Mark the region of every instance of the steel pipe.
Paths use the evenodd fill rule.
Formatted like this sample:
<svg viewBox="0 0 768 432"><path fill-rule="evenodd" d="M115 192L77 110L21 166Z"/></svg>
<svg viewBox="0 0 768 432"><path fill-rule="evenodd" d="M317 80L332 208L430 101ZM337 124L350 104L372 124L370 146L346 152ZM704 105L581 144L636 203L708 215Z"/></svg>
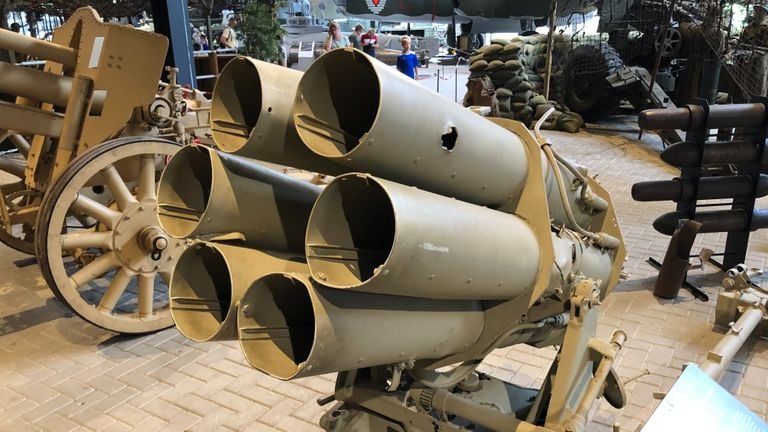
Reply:
<svg viewBox="0 0 768 432"><path fill-rule="evenodd" d="M238 328L241 346L247 360L254 367L274 377L285 380L333 372L433 358L440 358L469 348L481 334L484 324L484 315L479 301L457 301L422 299L344 291L320 286L306 275L274 273L257 280L244 296L238 309Z"/></svg>
<svg viewBox="0 0 768 432"><path fill-rule="evenodd" d="M700 367L703 372L715 381L719 381L733 358L757 326L763 319L763 312L759 309L750 307L746 309L739 319L732 325L728 332L713 349L708 352L706 360L702 363Z"/></svg>
<svg viewBox="0 0 768 432"><path fill-rule="evenodd" d="M237 246L206 242L200 242L187 249L181 256L174 270L169 286L170 310L177 328L185 337L198 342L217 340L234 340L238 339L237 324L237 307L244 294L254 281L267 274L278 271L291 272L307 272L307 267L302 257L294 257Z"/></svg>
<svg viewBox="0 0 768 432"><path fill-rule="evenodd" d="M306 254L312 277L328 287L386 294L441 299L511 299L529 294L536 280L540 257L540 247L532 228L519 217L442 196L364 174L350 174L338 177L327 186L314 206L307 229ZM524 254L509 255L510 248L521 250Z"/></svg>
<svg viewBox="0 0 768 432"><path fill-rule="evenodd" d="M304 249L304 236L307 222L313 204L320 191L320 187L267 168L255 161L219 152L204 146L188 146L181 149L168 164L162 175L158 188L159 222L169 235L178 239L192 236L240 233L249 246L281 252L302 254Z"/></svg>
<svg viewBox="0 0 768 432"><path fill-rule="evenodd" d="M708 211L697 212L693 220L700 222L702 226L699 232L706 233L740 231L754 231L760 229L768 228L768 210L764 209L755 209L752 215L751 222L748 221L747 214L742 210L730 210ZM654 228L659 232L666 235L672 235L677 227L679 220L689 218L684 213L674 212L669 212L658 217L653 224Z"/></svg>
<svg viewBox="0 0 768 432"><path fill-rule="evenodd" d="M711 129L730 127L759 127L765 120L765 105L761 103L753 103L751 104L740 104L714 105L708 106L709 113L700 105L688 105L675 109L658 109L644 110L638 117L638 124L641 129L658 130L664 130L679 129L687 131L700 129L705 127Z"/></svg>
<svg viewBox="0 0 768 432"><path fill-rule="evenodd" d="M313 63L301 79L294 108L294 120L300 138L313 152L362 172L368 172L380 177L476 204L498 207L518 200L525 183L528 168L526 149L520 137L425 88L418 85L394 69L355 49L336 49L322 56Z"/></svg>
<svg viewBox="0 0 768 432"><path fill-rule="evenodd" d="M0 29L0 48L26 54L38 58L58 63L63 65L65 69L74 69L77 63L77 59L78 51L70 47L30 37L4 29Z"/></svg>
<svg viewBox="0 0 768 432"><path fill-rule="evenodd" d="M695 180L690 178L676 178L671 180L642 182L634 184L631 192L634 200L643 202L654 201L665 201L669 200L677 202L682 201L732 198L761 197L768 195L768 176L760 173L756 187L753 183L753 179L748 176L706 177L700 178L697 186Z"/></svg>
<svg viewBox="0 0 768 432"><path fill-rule="evenodd" d="M660 156L662 160L673 166L680 167L693 167L703 165L715 165L733 163L747 163L751 162L756 163L760 162L758 158L760 149L758 145L752 142L738 141L732 142L708 142L701 146L696 143L690 142L682 142L671 145L662 151Z"/></svg>
<svg viewBox="0 0 768 432"><path fill-rule="evenodd" d="M301 75L298 71L246 57L237 57L228 63L219 76L214 89L211 105L211 125L213 138L219 148L225 152L258 159L265 161L335 175L349 170L308 150L299 139L292 121L293 102Z"/></svg>

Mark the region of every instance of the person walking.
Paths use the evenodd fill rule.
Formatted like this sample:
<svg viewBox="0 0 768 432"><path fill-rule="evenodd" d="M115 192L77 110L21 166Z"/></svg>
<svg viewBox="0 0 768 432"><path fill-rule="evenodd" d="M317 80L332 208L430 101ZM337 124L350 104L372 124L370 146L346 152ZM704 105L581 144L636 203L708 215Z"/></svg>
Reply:
<svg viewBox="0 0 768 432"><path fill-rule="evenodd" d="M237 20L234 16L229 18L227 26L223 30L219 38L219 42L220 48L237 48L237 40L236 33L234 29L237 24Z"/></svg>
<svg viewBox="0 0 768 432"><path fill-rule="evenodd" d="M364 52L372 57L376 58L376 48L378 48L378 39L375 33L375 28L370 28L366 33L362 35L360 41Z"/></svg>

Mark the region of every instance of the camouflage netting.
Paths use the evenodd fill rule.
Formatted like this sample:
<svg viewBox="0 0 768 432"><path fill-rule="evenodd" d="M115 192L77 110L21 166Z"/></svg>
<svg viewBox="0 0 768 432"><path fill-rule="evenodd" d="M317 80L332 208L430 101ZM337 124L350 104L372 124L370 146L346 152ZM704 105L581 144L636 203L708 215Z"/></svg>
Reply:
<svg viewBox="0 0 768 432"><path fill-rule="evenodd" d="M758 0L743 2L729 2L722 9L722 13L715 15L712 11L703 18L704 23L696 28L702 38L717 55L721 63L732 79L733 83L745 98L756 96L768 96L768 9L768 2ZM743 4L748 18L743 30L733 27L732 16L734 9L734 4Z"/></svg>

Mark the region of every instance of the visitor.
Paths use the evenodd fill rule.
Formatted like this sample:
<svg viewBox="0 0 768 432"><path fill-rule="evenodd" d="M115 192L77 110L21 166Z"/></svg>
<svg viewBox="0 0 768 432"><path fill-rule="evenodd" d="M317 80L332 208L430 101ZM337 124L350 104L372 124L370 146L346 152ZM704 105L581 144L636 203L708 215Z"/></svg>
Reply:
<svg viewBox="0 0 768 432"><path fill-rule="evenodd" d="M364 52L372 57L376 58L376 48L378 48L378 39L375 33L375 28L370 28L367 33L363 34L360 39L362 47Z"/></svg>
<svg viewBox="0 0 768 432"><path fill-rule="evenodd" d="M362 50L361 41L360 37L363 32L363 25L357 24L354 29L353 33L350 34L348 38L351 46L356 49Z"/></svg>
<svg viewBox="0 0 768 432"><path fill-rule="evenodd" d="M323 46L325 54L333 49L341 48L345 48L349 46L349 40L342 35L339 28L336 22L329 23L328 37Z"/></svg>
<svg viewBox="0 0 768 432"><path fill-rule="evenodd" d="M233 16L228 19L228 24L223 30L219 38L219 44L220 48L237 48L237 37L236 33L234 29L237 24L237 19Z"/></svg>
<svg viewBox="0 0 768 432"><path fill-rule="evenodd" d="M419 61L415 53L410 50L411 44L411 38L407 36L404 36L400 39L402 47L402 52L397 59L397 69L401 72L413 79L418 79L418 71Z"/></svg>

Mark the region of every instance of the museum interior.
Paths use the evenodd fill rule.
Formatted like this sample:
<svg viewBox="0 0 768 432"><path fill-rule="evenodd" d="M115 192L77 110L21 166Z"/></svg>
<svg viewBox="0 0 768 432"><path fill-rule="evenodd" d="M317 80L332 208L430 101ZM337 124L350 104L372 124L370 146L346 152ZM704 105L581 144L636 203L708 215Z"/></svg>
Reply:
<svg viewBox="0 0 768 432"><path fill-rule="evenodd" d="M764 0L229 0L98 0L93 2L0 0L0 431L561 432L768 431L768 151L768 2Z"/></svg>

